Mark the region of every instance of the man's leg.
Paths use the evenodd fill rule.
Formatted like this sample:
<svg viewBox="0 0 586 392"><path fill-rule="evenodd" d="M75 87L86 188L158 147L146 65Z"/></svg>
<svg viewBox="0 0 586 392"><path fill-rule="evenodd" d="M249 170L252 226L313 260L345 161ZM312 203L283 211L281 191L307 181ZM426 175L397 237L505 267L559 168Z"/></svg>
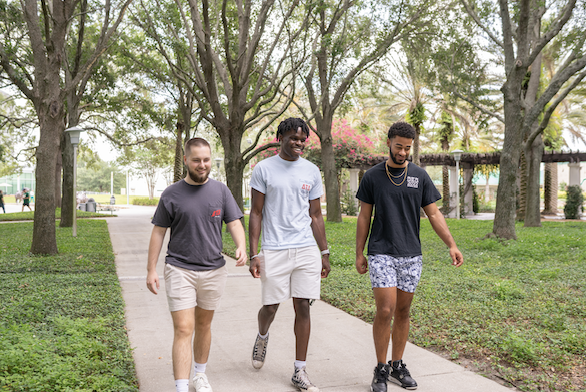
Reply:
<svg viewBox="0 0 586 392"><path fill-rule="evenodd" d="M391 335L391 324L397 303L397 291L396 287L385 287L381 288L375 287L373 290L376 307L376 312L373 324L373 335L375 348L377 359L379 363L386 363L389 343Z"/></svg>
<svg viewBox="0 0 586 392"><path fill-rule="evenodd" d="M263 305L259 311L258 316L258 322L259 330L253 347L252 358L252 364L255 369L261 369L264 364L267 349L268 339L268 331L274 319L279 306L279 304L275 304L271 305Z"/></svg>
<svg viewBox="0 0 586 392"><path fill-rule="evenodd" d="M259 335L265 335L268 333L270 326L274 320L277 311L280 304L275 304L273 305L263 305L259 311L258 315Z"/></svg>
<svg viewBox="0 0 586 392"><path fill-rule="evenodd" d="M173 370L175 380L182 379L189 379L191 363L192 363L192 347L191 343L195 327L195 308L192 308L171 312L174 326L174 336L172 352Z"/></svg>
<svg viewBox="0 0 586 392"><path fill-rule="evenodd" d="M394 316L392 331L392 361L402 360L405 347L408 339L410 324L410 307L415 293L410 293L397 289L396 292L396 306Z"/></svg>
<svg viewBox="0 0 586 392"><path fill-rule="evenodd" d="M197 307L195 309L195 335L193 343L194 360L196 363L203 364L207 363L211 345L211 325L214 313L214 310L207 310Z"/></svg>
<svg viewBox="0 0 586 392"><path fill-rule="evenodd" d="M293 298L293 302L295 313L295 317L294 330L296 338L296 360L301 361L306 361L307 352L311 326L310 317L310 308L309 299Z"/></svg>

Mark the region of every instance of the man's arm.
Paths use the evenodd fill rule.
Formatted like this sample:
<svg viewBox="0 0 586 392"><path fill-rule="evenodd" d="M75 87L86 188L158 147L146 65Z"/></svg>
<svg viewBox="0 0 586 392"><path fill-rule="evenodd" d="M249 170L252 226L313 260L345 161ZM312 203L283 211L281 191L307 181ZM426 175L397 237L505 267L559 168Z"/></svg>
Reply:
<svg viewBox="0 0 586 392"><path fill-rule="evenodd" d="M328 249L328 248L325 230L325 226L321 209L321 203L320 199L315 199L309 201L310 205L309 212L311 219L311 226L314 237L321 252L322 251ZM322 266L321 277L326 278L331 270L329 258L329 254L325 254L321 256L322 258Z"/></svg>
<svg viewBox="0 0 586 392"><path fill-rule="evenodd" d="M450 256L453 260L452 265L458 267L463 264L463 256L457 247L441 211L438 208L434 202L422 208L428 217L433 229L442 240L448 247L450 252Z"/></svg>
<svg viewBox="0 0 586 392"><path fill-rule="evenodd" d="M154 225L149 244L147 270L147 288L156 295L160 287L159 278L156 269L158 259L163 243L167 228Z"/></svg>
<svg viewBox="0 0 586 392"><path fill-rule="evenodd" d="M247 259L246 250L246 243L244 229L240 220L241 219L237 219L228 223L227 224L227 228L230 233L233 240L237 247L235 255L237 259L236 266L241 266L245 265Z"/></svg>
<svg viewBox="0 0 586 392"><path fill-rule="evenodd" d="M364 250L367 238L369 233L373 208L373 205L361 201L359 216L358 215L356 230L356 257L355 266L358 273L362 274L366 273L368 269L368 265L366 257L364 255Z"/></svg>
<svg viewBox="0 0 586 392"><path fill-rule="evenodd" d="M256 256L258 251L258 244L261 232L262 212L264 205L265 195L257 190L253 189L251 191L251 209L249 219L249 236L250 266L249 270L254 278L260 278L260 262Z"/></svg>

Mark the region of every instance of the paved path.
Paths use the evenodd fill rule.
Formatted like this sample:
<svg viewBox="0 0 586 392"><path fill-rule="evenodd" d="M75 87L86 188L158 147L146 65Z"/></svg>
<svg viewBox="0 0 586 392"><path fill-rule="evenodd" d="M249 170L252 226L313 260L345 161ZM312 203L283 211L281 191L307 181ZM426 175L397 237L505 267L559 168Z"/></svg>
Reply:
<svg viewBox="0 0 586 392"><path fill-rule="evenodd" d="M260 281L251 278L246 267L236 267L230 258L228 265L230 274L221 307L216 313L212 328L213 338L207 373L214 392L295 392L289 381L292 374L294 357L293 311L291 301L282 304L270 331L270 339L265 366L259 371L253 369L250 362L253 341L257 332L257 313L260 306ZM108 224L116 258L117 270L126 304L127 327L134 355L141 392L174 392L171 357L172 325L164 292L164 281L159 295L154 295L146 289L146 266L148 242L152 228L150 221L155 209L151 207L135 207L117 212L118 218L108 218ZM312 331L308 359L308 371L312 381L324 392L368 392L375 361L372 326L321 301L317 301L312 307ZM512 390L416 346L408 344L404 359L419 385L418 392L511 392ZM161 277L164 258L163 253L159 260L158 270ZM402 391L400 387L389 383L389 392Z"/></svg>

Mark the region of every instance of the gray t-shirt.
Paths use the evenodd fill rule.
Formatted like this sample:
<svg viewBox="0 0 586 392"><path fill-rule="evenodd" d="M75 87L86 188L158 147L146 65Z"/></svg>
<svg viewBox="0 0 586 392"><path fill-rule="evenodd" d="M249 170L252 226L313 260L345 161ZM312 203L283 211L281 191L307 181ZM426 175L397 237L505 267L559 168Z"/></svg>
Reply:
<svg viewBox="0 0 586 392"><path fill-rule="evenodd" d="M300 158L295 161L287 161L277 155L259 162L254 168L250 183L251 188L265 194L262 225L262 249L276 250L297 248L311 246L316 244L311 227L311 218L309 214L309 201L320 198L323 192L320 170L313 164L305 159Z"/></svg>
<svg viewBox="0 0 586 392"><path fill-rule="evenodd" d="M171 228L170 239L166 259L166 263L182 268L196 271L218 269L226 264L222 254L222 222L228 223L241 218L243 215L228 188L223 184L210 178L204 185L191 185L183 180L177 182L166 188L161 197L152 221L155 226Z"/></svg>

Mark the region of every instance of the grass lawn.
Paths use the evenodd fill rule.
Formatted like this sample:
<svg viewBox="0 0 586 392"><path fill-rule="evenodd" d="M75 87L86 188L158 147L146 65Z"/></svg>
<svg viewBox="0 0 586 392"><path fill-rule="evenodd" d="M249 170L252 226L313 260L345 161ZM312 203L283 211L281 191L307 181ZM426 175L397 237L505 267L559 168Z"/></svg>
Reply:
<svg viewBox="0 0 586 392"><path fill-rule="evenodd" d="M71 228L57 228L57 242L60 254L53 256L32 256L28 253L32 239L33 222L0 224L0 309L0 391L44 392L49 391L108 391L115 392L138 391L133 359L125 328L124 305L116 273L113 254L106 222L102 220L83 220L78 222L77 238L72 237Z"/></svg>
<svg viewBox="0 0 586 392"><path fill-rule="evenodd" d="M446 247L436 235L427 220L423 218L421 233L424 263L423 275L413 302L410 341L487 375L507 382L527 391L586 391L586 229L586 222L544 222L542 228L517 227L518 240L504 242L482 238L492 230L492 221L448 220L448 224L465 259L465 264L459 268L453 267ZM322 285L322 299L341 309L371 323L376 312L368 275L358 275L355 269L355 234L356 218L345 218L343 223L326 223L326 230L331 252L332 271ZM232 255L235 247L227 233L224 238L226 252Z"/></svg>
<svg viewBox="0 0 586 392"><path fill-rule="evenodd" d="M0 214L0 221L17 221L34 220L34 211L27 211L12 213ZM82 211L78 210L76 213L76 217L80 219L84 218L107 217L113 216L109 213L98 213ZM61 209L56 207L55 218L60 220L61 214Z"/></svg>

